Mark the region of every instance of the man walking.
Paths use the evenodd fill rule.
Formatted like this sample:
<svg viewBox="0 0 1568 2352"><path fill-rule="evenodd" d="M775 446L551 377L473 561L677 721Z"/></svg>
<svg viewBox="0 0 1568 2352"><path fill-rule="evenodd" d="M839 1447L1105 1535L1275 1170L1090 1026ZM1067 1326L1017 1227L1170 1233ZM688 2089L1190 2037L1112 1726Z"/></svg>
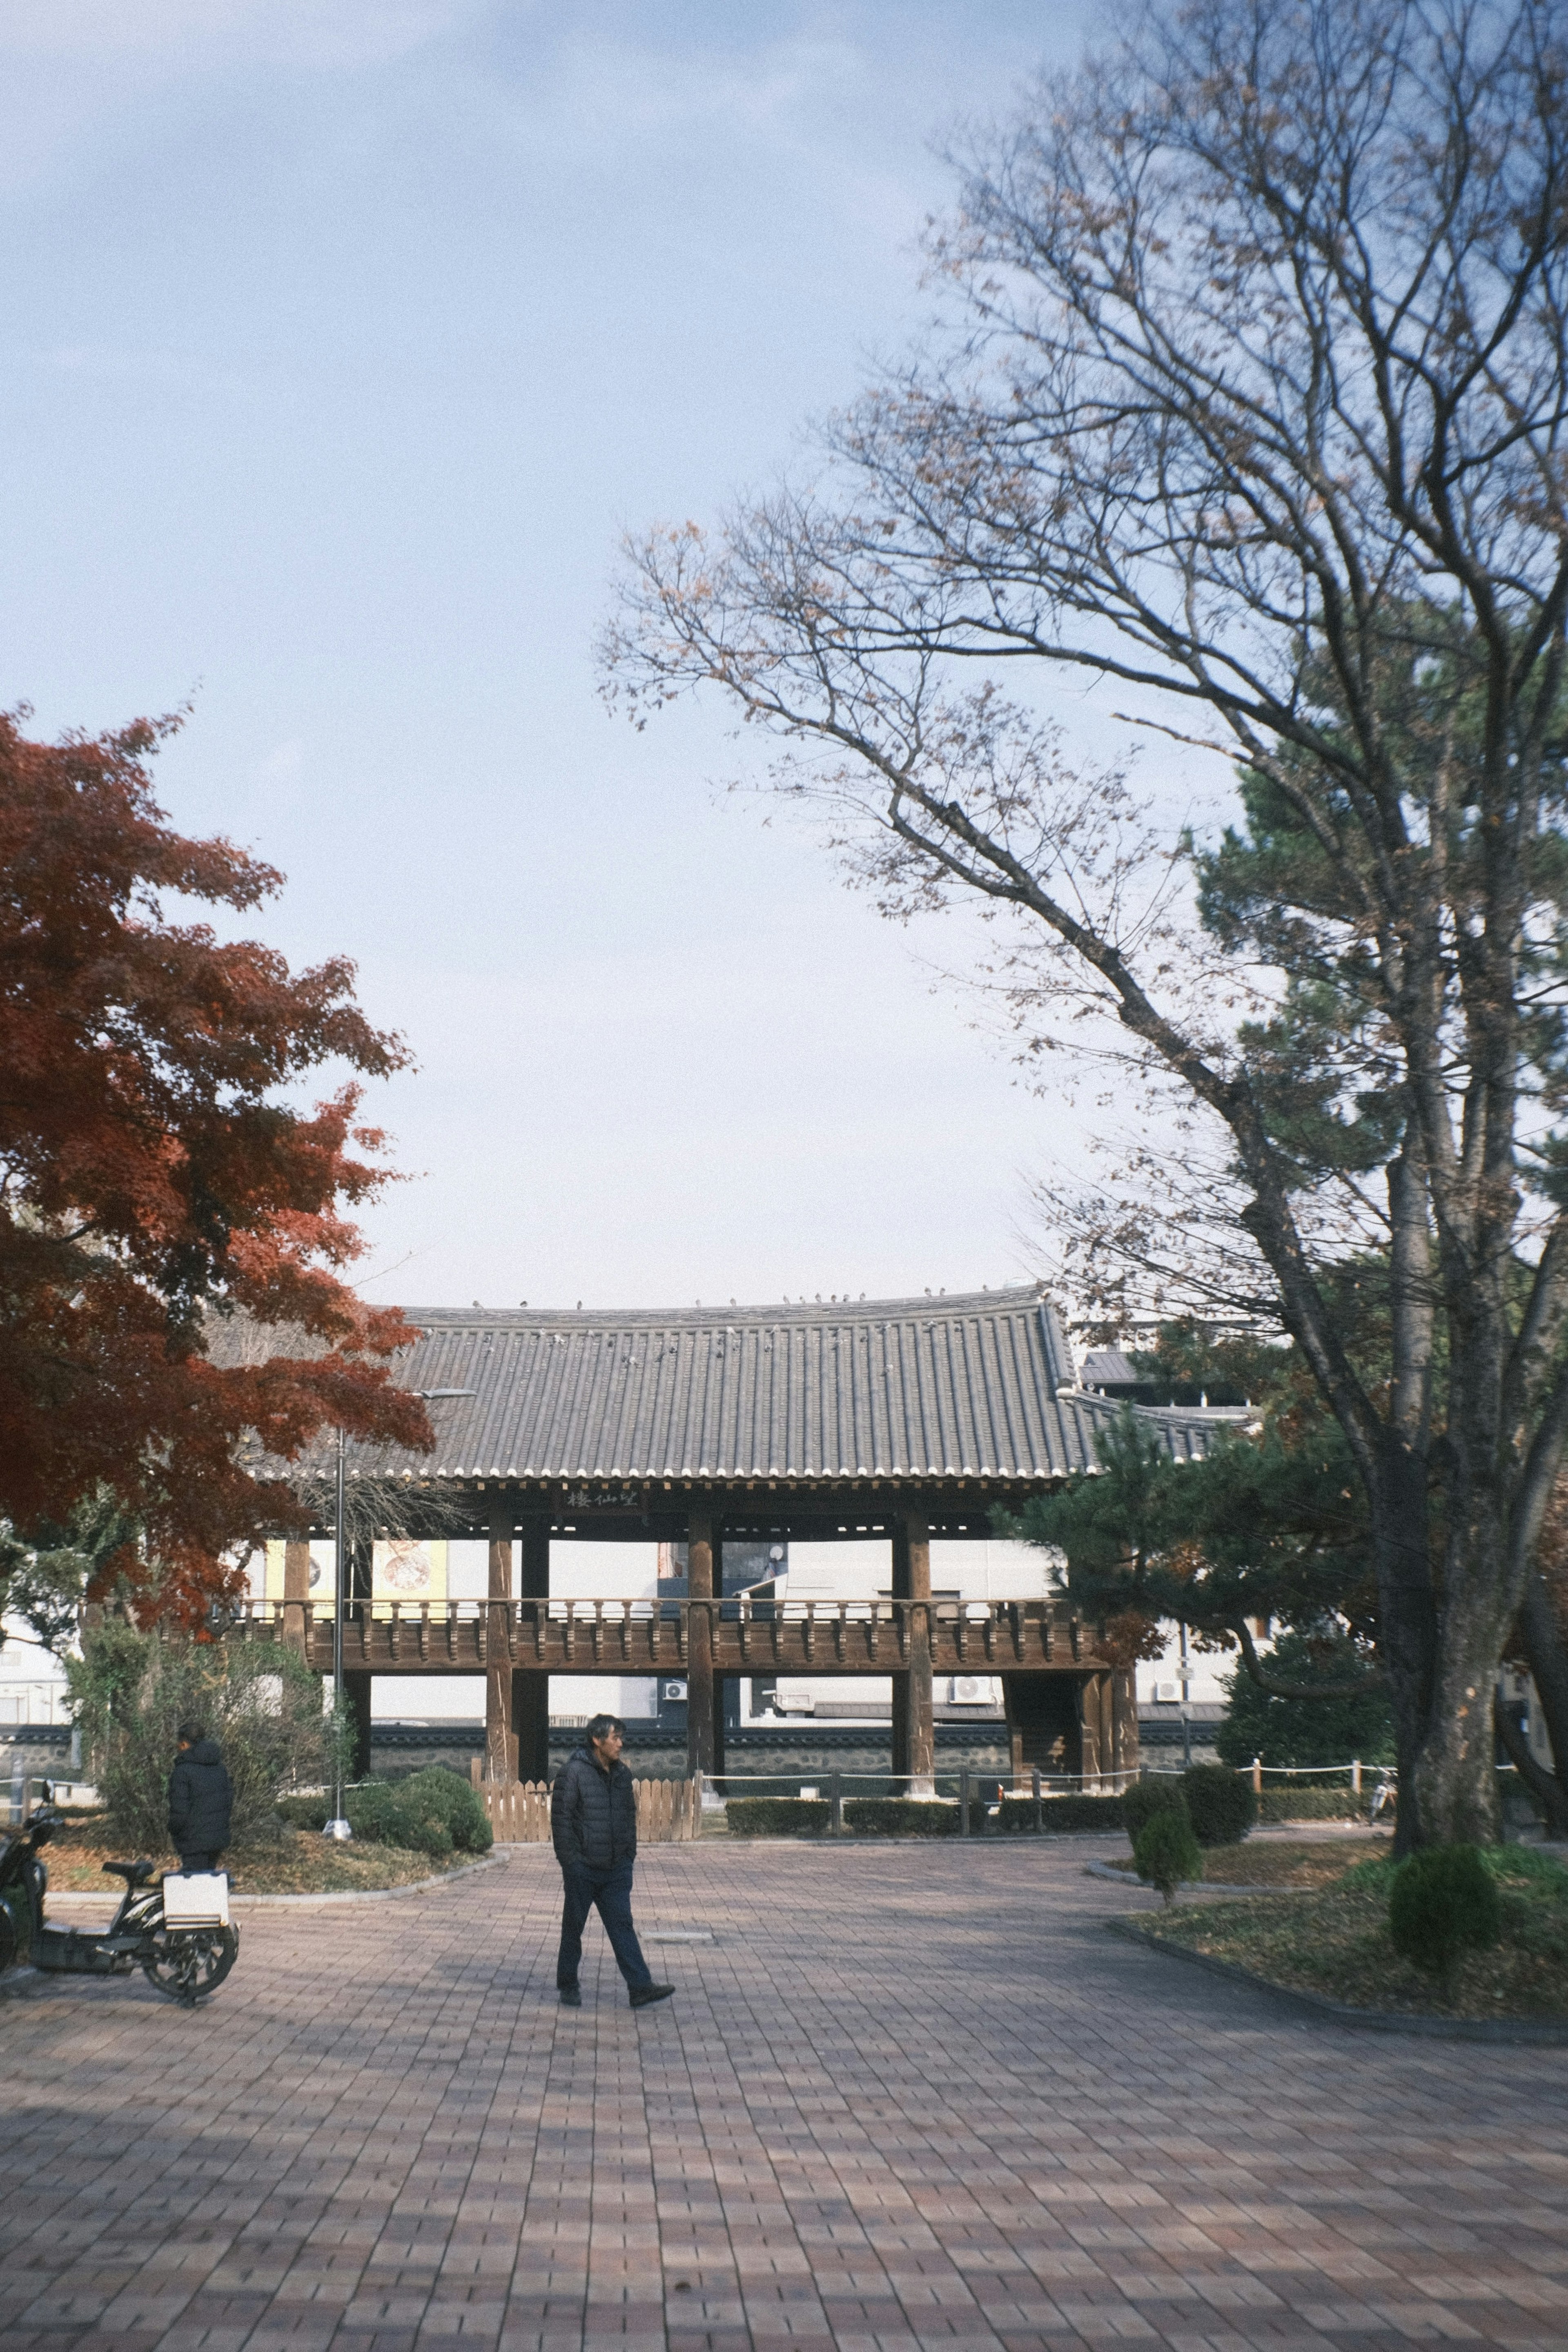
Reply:
<svg viewBox="0 0 1568 2352"><path fill-rule="evenodd" d="M171 1841L180 1856L183 1872L203 1872L214 1868L231 1834L232 1786L218 1748L200 1723L188 1720L178 1727L178 1754L168 1783L168 1823Z"/></svg>
<svg viewBox="0 0 1568 2352"><path fill-rule="evenodd" d="M572 1755L553 1784L552 1794L552 1838L564 1880L564 1906L557 1969L558 1993L563 2006L582 2006L578 1979L583 1932L590 1909L596 1906L635 2009L668 1999L675 1987L653 1981L631 1919L631 1892L637 1840L635 1783L620 1759L625 1726L615 1717L599 1713L586 1726L585 1745Z"/></svg>

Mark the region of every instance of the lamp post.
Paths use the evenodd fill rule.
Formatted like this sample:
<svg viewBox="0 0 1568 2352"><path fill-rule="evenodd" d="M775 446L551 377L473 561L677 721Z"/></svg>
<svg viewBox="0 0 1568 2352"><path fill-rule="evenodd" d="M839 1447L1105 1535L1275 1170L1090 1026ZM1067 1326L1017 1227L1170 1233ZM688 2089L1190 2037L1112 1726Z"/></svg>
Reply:
<svg viewBox="0 0 1568 2352"><path fill-rule="evenodd" d="M333 1817L325 1824L325 1835L339 1842L353 1838L352 1827L344 1814L341 1728L343 1700L343 1632L348 1557L346 1536L346 1433L340 1423L337 1443L334 1560L334 1601L332 1667L334 1720L340 1730L335 1744L335 1784ZM412 1391L423 1400L472 1397L478 1392L471 1389L449 1387Z"/></svg>
<svg viewBox="0 0 1568 2352"><path fill-rule="evenodd" d="M352 1839L353 1831L343 1811L343 1778L342 1736L343 1696L343 1619L347 1549L345 1539L346 1487L346 1441L344 1429L339 1424L337 1444L334 1557L334 1601L332 1664L333 1690L335 1789L333 1817L325 1824L325 1835L339 1842Z"/></svg>

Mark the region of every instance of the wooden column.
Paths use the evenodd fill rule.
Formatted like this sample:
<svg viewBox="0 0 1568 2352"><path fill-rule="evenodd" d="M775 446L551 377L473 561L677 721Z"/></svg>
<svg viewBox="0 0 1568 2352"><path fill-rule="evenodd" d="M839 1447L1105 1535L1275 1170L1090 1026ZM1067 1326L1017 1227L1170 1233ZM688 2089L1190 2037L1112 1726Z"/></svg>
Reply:
<svg viewBox="0 0 1568 2352"><path fill-rule="evenodd" d="M1114 1773L1118 1761L1115 1732L1114 1676L1108 1673L1099 1677L1099 1735L1100 1769L1102 1774Z"/></svg>
<svg viewBox="0 0 1568 2352"><path fill-rule="evenodd" d="M692 1605L689 1610L688 1680L688 1773L710 1775L714 1769L715 1694L711 1627L709 1612ZM689 1521L688 1596L690 1603L712 1600L715 1589L715 1560L719 1549L715 1522L710 1513L693 1511Z"/></svg>
<svg viewBox="0 0 1568 2352"><path fill-rule="evenodd" d="M286 1645L303 1657L307 1652L310 1555L309 1539L288 1539L284 1550L284 1604L282 1615L282 1638Z"/></svg>
<svg viewBox="0 0 1568 2352"><path fill-rule="evenodd" d="M353 1741L349 1765L349 1778L356 1782L368 1779L372 1765L372 1690L374 1676L368 1670L344 1672L343 1680L345 1701L353 1728Z"/></svg>
<svg viewBox="0 0 1568 2352"><path fill-rule="evenodd" d="M1140 1770L1141 1747L1134 1673L1130 1669L1116 1673L1112 1678L1114 1743L1114 1767L1119 1773L1135 1774Z"/></svg>
<svg viewBox="0 0 1568 2352"><path fill-rule="evenodd" d="M545 1782L550 1770L549 1720L549 1675L536 1669L516 1669L512 1677L512 1716L517 1777L522 1781ZM550 1535L548 1519L525 1520L521 1530L520 1599L547 1601L550 1589Z"/></svg>
<svg viewBox="0 0 1568 2352"><path fill-rule="evenodd" d="M486 1685L486 1749L485 1776L488 1780L510 1783L518 1779L518 1745L513 1725L513 1674L510 1652L510 1602L512 1597L511 1509L510 1502L499 1497L491 1503L489 1524Z"/></svg>
<svg viewBox="0 0 1568 2352"><path fill-rule="evenodd" d="M1089 1675L1079 1680L1078 1691L1078 1706L1080 1743L1079 1773L1086 1780L1098 1776L1101 1769L1100 1731L1100 1676Z"/></svg>
<svg viewBox="0 0 1568 2352"><path fill-rule="evenodd" d="M909 1777L910 1794L929 1795L934 1790L934 1727L930 1608L909 1610L910 1646L907 1669L893 1675L893 1774ZM929 1525L922 1516L905 1513L896 1521L892 1542L892 1593L894 1600L929 1603L931 1595Z"/></svg>

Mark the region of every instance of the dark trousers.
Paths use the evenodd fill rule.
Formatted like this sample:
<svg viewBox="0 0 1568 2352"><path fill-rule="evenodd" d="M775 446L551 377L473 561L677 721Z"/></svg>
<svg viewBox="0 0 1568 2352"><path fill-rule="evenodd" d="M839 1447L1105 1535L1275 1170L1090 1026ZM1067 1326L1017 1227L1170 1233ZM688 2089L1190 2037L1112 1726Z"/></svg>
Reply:
<svg viewBox="0 0 1568 2352"><path fill-rule="evenodd" d="M584 1928L591 1910L596 1907L628 1990L640 1990L653 1980L642 1953L632 1919L631 1895L634 1864L629 1862L606 1870L563 1873L564 1904L557 1969L558 1989L577 1985Z"/></svg>
<svg viewBox="0 0 1568 2352"><path fill-rule="evenodd" d="M203 1873L212 1871L216 1866L222 1849L197 1852L181 1853L180 1864L183 1873Z"/></svg>

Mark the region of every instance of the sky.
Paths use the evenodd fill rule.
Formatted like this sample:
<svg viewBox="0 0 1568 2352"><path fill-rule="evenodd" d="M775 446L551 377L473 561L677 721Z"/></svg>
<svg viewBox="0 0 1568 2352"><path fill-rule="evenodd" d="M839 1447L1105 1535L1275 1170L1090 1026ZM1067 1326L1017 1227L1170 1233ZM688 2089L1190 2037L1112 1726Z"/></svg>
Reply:
<svg viewBox="0 0 1568 2352"><path fill-rule="evenodd" d="M0 703L31 705L41 736L194 705L158 772L161 799L182 830L227 833L286 872L289 887L256 927L299 964L349 954L370 1016L406 1036L417 1064L370 1098L405 1177L366 1216L365 1295L411 1304L655 1306L980 1288L1029 1277L1042 1259L1029 1185L1075 1160L1076 1111L1029 1091L944 971L973 954L962 921L912 933L881 923L812 837L723 788L760 761L718 709L682 708L637 732L600 705L592 659L624 529L716 514L799 457L803 431L921 327L918 236L952 186L938 142L963 121L1007 115L1039 66L1072 62L1089 11L1018 0L889 0L797 6L708 0L0 0Z"/></svg>

